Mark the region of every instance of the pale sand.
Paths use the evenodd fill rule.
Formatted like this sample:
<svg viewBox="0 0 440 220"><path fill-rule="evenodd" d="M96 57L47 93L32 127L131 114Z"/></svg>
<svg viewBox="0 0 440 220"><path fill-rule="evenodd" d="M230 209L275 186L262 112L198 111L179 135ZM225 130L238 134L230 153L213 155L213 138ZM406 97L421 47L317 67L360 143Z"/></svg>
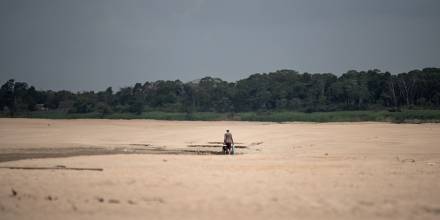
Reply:
<svg viewBox="0 0 440 220"><path fill-rule="evenodd" d="M121 148L129 152L134 149L147 149L144 154L85 156L20 160L0 163L0 166L57 166L103 168L104 172L94 171L52 170L22 170L0 169L0 219L214 219L440 219L440 124L336 123L288 123L284 124L240 122L191 122L136 120L62 120L0 119L0 154L34 148L72 149L93 147L109 149ZM164 150L189 149L188 145L204 145L222 140L225 128L230 128L236 142L240 142L249 148L238 149L239 155L230 156L215 155L149 154L149 148L159 148ZM18 193L12 197L12 188Z"/></svg>

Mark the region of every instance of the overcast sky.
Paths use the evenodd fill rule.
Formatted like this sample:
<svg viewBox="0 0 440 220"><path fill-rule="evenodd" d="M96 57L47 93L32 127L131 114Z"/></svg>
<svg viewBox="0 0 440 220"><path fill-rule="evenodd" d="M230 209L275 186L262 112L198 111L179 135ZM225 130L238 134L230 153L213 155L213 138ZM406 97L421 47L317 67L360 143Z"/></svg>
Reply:
<svg viewBox="0 0 440 220"><path fill-rule="evenodd" d="M366 70L375 68L396 73L424 67L440 66L440 0L434 0L0 0L0 80L2 84L9 78L27 82L40 89L101 90L111 85L116 89L139 82L167 79L187 81L207 76L219 77L225 80L234 81L254 73L268 72L286 68L306 72L330 72L339 74L351 69Z"/></svg>

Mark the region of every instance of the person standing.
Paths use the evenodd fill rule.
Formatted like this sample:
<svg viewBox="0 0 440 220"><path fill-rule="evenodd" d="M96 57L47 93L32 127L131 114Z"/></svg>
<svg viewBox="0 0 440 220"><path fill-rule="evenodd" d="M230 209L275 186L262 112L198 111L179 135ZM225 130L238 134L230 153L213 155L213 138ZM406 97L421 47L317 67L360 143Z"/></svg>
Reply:
<svg viewBox="0 0 440 220"><path fill-rule="evenodd" d="M234 153L232 149L232 145L234 145L234 143L232 135L229 131L230 130L226 130L226 133L224 135L224 144L226 147L226 152L232 152L232 154Z"/></svg>

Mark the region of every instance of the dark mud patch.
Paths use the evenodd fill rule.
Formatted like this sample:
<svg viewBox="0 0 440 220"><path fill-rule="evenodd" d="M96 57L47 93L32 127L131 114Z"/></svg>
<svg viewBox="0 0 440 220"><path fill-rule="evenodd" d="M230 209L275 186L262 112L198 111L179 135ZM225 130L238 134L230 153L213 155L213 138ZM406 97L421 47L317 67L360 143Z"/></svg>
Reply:
<svg viewBox="0 0 440 220"><path fill-rule="evenodd" d="M129 144L132 146L137 146L148 147L152 145L150 144Z"/></svg>
<svg viewBox="0 0 440 220"><path fill-rule="evenodd" d="M198 147L203 148L222 148L223 146L222 144L218 145L219 144L190 144L192 145L187 145L187 147L196 148ZM242 145L235 145L235 148L248 148L248 146Z"/></svg>
<svg viewBox="0 0 440 220"><path fill-rule="evenodd" d="M86 168L72 167L68 167L57 165L59 166L47 167L34 167L26 166L28 167L18 166L0 166L0 169L8 169L25 170L66 170L85 171L103 171L103 168Z"/></svg>
<svg viewBox="0 0 440 220"><path fill-rule="evenodd" d="M0 162L12 161L26 159L48 158L69 157L73 156L92 155L100 155L113 154L117 153L112 149L110 149L95 147L75 147L73 148L36 148L2 149L0 151Z"/></svg>
<svg viewBox="0 0 440 220"><path fill-rule="evenodd" d="M426 206L422 207L422 210L428 213L435 215L440 215L440 207L435 207Z"/></svg>
<svg viewBox="0 0 440 220"><path fill-rule="evenodd" d="M224 143L222 142L208 142L208 144L218 144L222 145ZM236 142L234 143L237 144L242 144L244 143Z"/></svg>
<svg viewBox="0 0 440 220"><path fill-rule="evenodd" d="M80 156L106 155L125 154L150 154L173 155L223 155L220 149L210 149L206 150L196 149L168 149L164 147L155 147L133 148L127 148L123 147L117 148L93 147L74 147L66 148L60 147L62 148L20 148L0 149L0 163L3 162L29 159L54 158Z"/></svg>

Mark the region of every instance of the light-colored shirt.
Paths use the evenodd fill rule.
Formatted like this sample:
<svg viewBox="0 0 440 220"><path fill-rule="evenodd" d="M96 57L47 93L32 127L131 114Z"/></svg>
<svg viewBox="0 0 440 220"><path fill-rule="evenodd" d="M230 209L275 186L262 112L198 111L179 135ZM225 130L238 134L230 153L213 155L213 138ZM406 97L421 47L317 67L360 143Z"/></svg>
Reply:
<svg viewBox="0 0 440 220"><path fill-rule="evenodd" d="M224 139L224 143L228 143L233 144L234 142L232 136L232 134L228 132L226 134L225 132Z"/></svg>

